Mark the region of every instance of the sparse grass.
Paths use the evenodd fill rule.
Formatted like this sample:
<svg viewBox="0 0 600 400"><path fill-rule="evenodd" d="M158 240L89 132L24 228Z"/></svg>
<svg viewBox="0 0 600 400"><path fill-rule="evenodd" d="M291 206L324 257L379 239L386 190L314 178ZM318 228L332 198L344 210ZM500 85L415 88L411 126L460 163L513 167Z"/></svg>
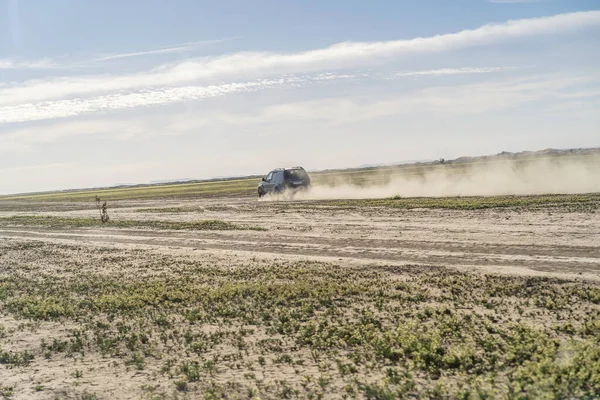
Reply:
<svg viewBox="0 0 600 400"><path fill-rule="evenodd" d="M9 217L0 218L0 226L39 226L61 228L76 228L99 227L126 228L146 228L168 230L247 230L262 231L266 229L254 226L239 225L220 220L208 220L184 222L174 221L146 220L119 220L115 219L103 224L99 220L92 218L58 217L50 216L13 216Z"/></svg>
<svg viewBox="0 0 600 400"><path fill-rule="evenodd" d="M3 351L0 347L0 365L6 365L7 367L20 366L25 366L29 364L34 357L29 351L16 352L10 351Z"/></svg>
<svg viewBox="0 0 600 400"><path fill-rule="evenodd" d="M5 196L0 196L0 200L45 201L93 202L96 196L111 202L118 200L161 198L174 198L240 196L255 194L259 179L243 179L219 181L162 185L144 186L137 187L59 192Z"/></svg>
<svg viewBox="0 0 600 400"><path fill-rule="evenodd" d="M44 364L44 353L71 358L98 357L153 374L157 380L167 381L174 392L247 396L249 392L262 398L326 398L342 393L373 399L396 398L597 398L600 394L600 285L552 278L509 276L459 272L450 268L420 266L359 268L314 262L251 263L225 266L139 250L116 254L101 248L93 250L75 246L53 246L35 242L1 243L2 259L21 260L18 265L6 263L0 274L0 304L5 312L30 321L58 321L75 327L66 336L28 350L27 354L5 356L7 366L26 366L25 359ZM66 364L77 380L84 376L82 369ZM268 378L276 370L282 378Z"/></svg>
<svg viewBox="0 0 600 400"><path fill-rule="evenodd" d="M149 208L139 209L135 212L142 213L164 214L175 213L185 213L200 212L204 212L204 208L194 207L167 207L163 208Z"/></svg>
<svg viewBox="0 0 600 400"><path fill-rule="evenodd" d="M73 371L72 375L75 379L79 379L83 377L83 371L75 369L77 370Z"/></svg>
<svg viewBox="0 0 600 400"><path fill-rule="evenodd" d="M181 392L187 392L188 390L188 384L187 382L183 380L179 380L174 382L175 385L177 390Z"/></svg>
<svg viewBox="0 0 600 400"><path fill-rule="evenodd" d="M548 195L526 196L499 196L477 197L420 197L406 198L398 196L386 199L345 200L321 202L322 206L331 207L335 209L357 207L386 207L402 209L416 209L420 208L431 209L470 210L495 209L510 208L518 210L547 210L558 209L564 211L587 212L594 212L600 208L600 193L577 195ZM297 207L303 207L302 202Z"/></svg>
<svg viewBox="0 0 600 400"><path fill-rule="evenodd" d="M13 387L7 386L0 384L0 396L1 396L6 399L12 398L13 392Z"/></svg>

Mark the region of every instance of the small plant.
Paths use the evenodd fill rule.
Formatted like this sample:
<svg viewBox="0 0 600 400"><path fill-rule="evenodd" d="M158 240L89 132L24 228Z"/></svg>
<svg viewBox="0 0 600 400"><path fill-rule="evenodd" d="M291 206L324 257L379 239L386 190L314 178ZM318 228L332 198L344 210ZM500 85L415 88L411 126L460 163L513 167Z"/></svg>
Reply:
<svg viewBox="0 0 600 400"><path fill-rule="evenodd" d="M4 386L0 385L0 396L1 396L5 398L10 398L13 394L13 388L8 386Z"/></svg>
<svg viewBox="0 0 600 400"><path fill-rule="evenodd" d="M76 369L72 374L73 377L77 379L79 379L83 377L83 371L79 370Z"/></svg>
<svg viewBox="0 0 600 400"><path fill-rule="evenodd" d="M199 365L197 363L193 363L183 362L180 367L180 373L184 375L185 375L186 378L188 382L195 382L199 381L201 377Z"/></svg>
<svg viewBox="0 0 600 400"><path fill-rule="evenodd" d="M188 390L188 384L186 381L182 380L177 380L179 381L175 381L175 385L177 390L181 392L187 392Z"/></svg>
<svg viewBox="0 0 600 400"><path fill-rule="evenodd" d="M283 354L275 359L274 362L280 364L293 364L293 360L291 356L288 354Z"/></svg>
<svg viewBox="0 0 600 400"><path fill-rule="evenodd" d="M15 366L27 366L34 357L32 354L27 351L20 352L14 353L10 351L3 351L0 347L0 365Z"/></svg>
<svg viewBox="0 0 600 400"><path fill-rule="evenodd" d="M145 361L143 356L139 354L133 354L132 358L126 362L126 365L135 365L136 369L139 370L143 370L145 367Z"/></svg>
<svg viewBox="0 0 600 400"><path fill-rule="evenodd" d="M209 374L212 374L216 372L216 364L214 360L207 360L204 365L204 366L206 370Z"/></svg>

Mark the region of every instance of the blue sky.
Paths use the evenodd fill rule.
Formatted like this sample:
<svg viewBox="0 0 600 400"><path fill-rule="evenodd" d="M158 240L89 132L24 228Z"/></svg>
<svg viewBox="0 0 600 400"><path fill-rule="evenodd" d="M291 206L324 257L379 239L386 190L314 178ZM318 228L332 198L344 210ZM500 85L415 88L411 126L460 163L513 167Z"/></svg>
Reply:
<svg viewBox="0 0 600 400"><path fill-rule="evenodd" d="M600 2L555 0L357 1L164 1L0 0L0 193L5 193L145 182L155 180L263 173L279 165L300 164L310 169L345 167L377 163L548 148L600 146Z"/></svg>

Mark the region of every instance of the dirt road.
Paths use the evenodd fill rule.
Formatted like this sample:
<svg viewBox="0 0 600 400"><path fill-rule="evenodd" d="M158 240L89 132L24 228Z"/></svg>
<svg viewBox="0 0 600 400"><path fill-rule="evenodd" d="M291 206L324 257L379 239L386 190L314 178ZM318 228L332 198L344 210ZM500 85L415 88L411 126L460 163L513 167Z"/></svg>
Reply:
<svg viewBox="0 0 600 400"><path fill-rule="evenodd" d="M267 228L264 232L247 231L201 232L136 229L88 228L79 229L49 228L26 226L0 227L0 237L89 245L100 244L122 247L147 246L167 252L173 249L232 254L242 257L315 259L320 260L340 260L360 264L405 264L444 265L512 274L548 274L600 279L600 214L551 211L485 210L400 210L382 207L337 207L322 203L260 202L247 198L239 200L228 199L160 202L152 201L119 204L113 211L113 219L187 221L215 219ZM79 209L71 204L65 204L65 211L55 204L57 210L45 211L45 205L34 207L35 214L76 217L95 216L94 210ZM5 216L33 213L7 211L0 214Z"/></svg>

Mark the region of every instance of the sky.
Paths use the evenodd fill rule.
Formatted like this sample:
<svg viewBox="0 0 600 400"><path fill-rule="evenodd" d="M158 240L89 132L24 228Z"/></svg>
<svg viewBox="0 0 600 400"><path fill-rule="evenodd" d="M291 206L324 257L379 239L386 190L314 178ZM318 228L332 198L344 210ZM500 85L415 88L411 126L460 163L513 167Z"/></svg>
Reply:
<svg viewBox="0 0 600 400"><path fill-rule="evenodd" d="M231 0L225 1L177 0L103 0L0 0L0 194L92 187L176 179L193 179L264 174L275 167L301 165L310 170L489 154L511 151L600 146L600 0L368 0Z"/></svg>

